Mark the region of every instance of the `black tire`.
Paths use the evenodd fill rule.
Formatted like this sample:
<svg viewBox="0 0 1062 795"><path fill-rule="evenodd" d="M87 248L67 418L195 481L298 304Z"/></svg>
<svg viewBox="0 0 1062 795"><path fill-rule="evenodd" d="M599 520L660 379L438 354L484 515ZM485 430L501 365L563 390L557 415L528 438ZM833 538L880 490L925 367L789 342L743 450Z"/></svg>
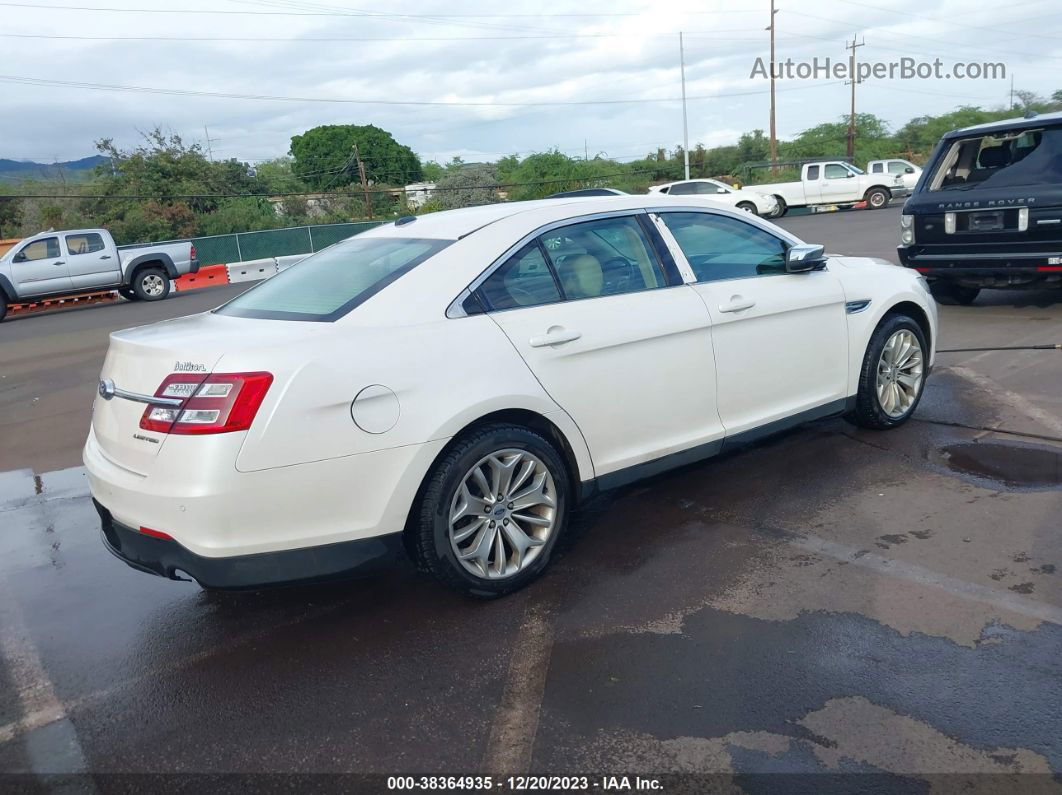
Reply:
<svg viewBox="0 0 1062 795"><path fill-rule="evenodd" d="M883 209L887 208L891 199L891 193L883 188L877 187L869 189L866 193L864 198L869 209Z"/></svg>
<svg viewBox="0 0 1062 795"><path fill-rule="evenodd" d="M774 195L777 202L777 209L774 213L770 215L770 219L780 218L786 215L788 208L787 204L781 196Z"/></svg>
<svg viewBox="0 0 1062 795"><path fill-rule="evenodd" d="M948 282L937 281L930 284L931 292L937 302L944 305L961 305L966 306L972 304L979 294L981 288L964 286Z"/></svg>
<svg viewBox="0 0 1062 795"><path fill-rule="evenodd" d="M121 296L130 301L139 300L136 294L133 289L129 288L119 288L118 291Z"/></svg>
<svg viewBox="0 0 1062 795"><path fill-rule="evenodd" d="M883 430L897 427L910 419L924 394L926 359L928 348L924 334L918 323L909 316L902 314L891 314L883 319L870 339L861 367L855 406L844 418L853 424L868 429ZM895 333L902 330L909 330L917 338L922 354L922 378L913 401L901 417L890 416L879 403L876 387L878 366L886 343Z"/></svg>
<svg viewBox="0 0 1062 795"><path fill-rule="evenodd" d="M474 430L458 440L436 464L429 474L413 507L407 529L407 545L420 569L429 573L445 585L467 596L484 599L492 599L522 588L541 575L549 564L552 551L567 526L571 501L569 470L563 458L549 441L538 433L521 426L505 424L490 424ZM531 453L547 467L555 485L554 527L535 558L514 574L500 579L490 579L472 574L458 560L449 539L449 521L450 507L462 482L475 465L491 453L514 448Z"/></svg>
<svg viewBox="0 0 1062 795"><path fill-rule="evenodd" d="M738 209L747 212L755 216L760 215L757 211L756 206L751 202L744 201L740 202L736 205L736 209Z"/></svg>
<svg viewBox="0 0 1062 795"><path fill-rule="evenodd" d="M134 275L131 287L137 300L150 301L164 300L170 292L170 280L162 268L144 268ZM153 286L159 283L153 280L162 279L157 293Z"/></svg>
<svg viewBox="0 0 1062 795"><path fill-rule="evenodd" d="M0 321L3 321L7 313L8 304L8 300L6 295L0 290Z"/></svg>

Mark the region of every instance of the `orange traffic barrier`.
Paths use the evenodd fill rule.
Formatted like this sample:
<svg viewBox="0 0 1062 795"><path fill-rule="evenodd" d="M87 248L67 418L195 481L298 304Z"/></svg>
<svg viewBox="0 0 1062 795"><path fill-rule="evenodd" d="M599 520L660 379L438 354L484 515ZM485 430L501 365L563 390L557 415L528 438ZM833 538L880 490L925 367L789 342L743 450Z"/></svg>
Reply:
<svg viewBox="0 0 1062 795"><path fill-rule="evenodd" d="M197 273L181 276L173 281L174 286L177 291L184 291L216 286L229 283L228 265L218 264L216 265L202 266Z"/></svg>
<svg viewBox="0 0 1062 795"><path fill-rule="evenodd" d="M114 291L101 291L99 292L49 298L36 301L9 305L9 311L12 315L39 312L57 308L117 301L120 295Z"/></svg>

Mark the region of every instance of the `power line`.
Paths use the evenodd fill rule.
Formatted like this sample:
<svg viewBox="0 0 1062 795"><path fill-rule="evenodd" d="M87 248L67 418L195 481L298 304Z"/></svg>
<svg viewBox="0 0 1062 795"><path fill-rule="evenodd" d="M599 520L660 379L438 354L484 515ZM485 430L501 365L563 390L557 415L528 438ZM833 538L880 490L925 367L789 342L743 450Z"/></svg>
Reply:
<svg viewBox="0 0 1062 795"><path fill-rule="evenodd" d="M592 100L563 100L528 102L458 101L355 99L333 97L308 97L244 94L238 93L92 83L49 79L10 75L0 75L0 81L33 86L62 87L115 92L160 94L178 96L206 97L263 101L281 101L338 104L402 106L483 107L535 107L644 104L680 102L680 97ZM703 100L763 94L763 90L689 96L686 100ZM789 91L810 89L839 84L844 81L830 81L821 83L790 87Z"/></svg>
<svg viewBox="0 0 1062 795"><path fill-rule="evenodd" d="M555 33L533 35L428 37L411 37L403 36L381 37L203 37L177 36L98 36L10 33L0 33L0 37L26 39L93 41L170 41L182 43L195 42L216 42L227 43L236 42L259 43L265 42L294 43L389 42L437 42L580 39L617 38L648 39L673 39L671 34L614 33L599 33L577 34ZM737 32L754 32L749 28L720 29L702 34L696 32L689 34L699 39L712 39L724 41L752 41L755 39L734 39L730 37L717 37L711 34Z"/></svg>
<svg viewBox="0 0 1062 795"><path fill-rule="evenodd" d="M320 191L302 191L265 194L234 193L134 195L30 194L23 195L11 194L0 194L0 200L45 199L116 200L144 201L149 200L183 200L237 198L250 198L261 199L316 196L331 198L355 198L354 194L344 193L325 194ZM510 188L576 182L586 182L651 173L655 173L671 165L670 161L664 161L661 165L661 169L643 169L582 177L578 176L521 182L484 184L471 186L437 187L435 191L442 191L480 189L506 189ZM405 189L401 187L382 189L369 189L370 194L393 194Z"/></svg>
<svg viewBox="0 0 1062 795"><path fill-rule="evenodd" d="M127 8L94 6L80 6L7 2L0 2L0 6L27 8L37 10L60 10L114 12L119 13L192 14L212 14L270 16L359 16L369 12L357 13L353 9L344 11L270 11L195 9ZM589 12L585 13L492 13L469 14L451 13L427 14L400 14L394 15L413 19L424 18L480 18L484 19L505 18L556 18L633 17L643 16L644 12ZM733 9L714 11L692 11L680 12L685 15L695 15L712 16L718 14L731 14L752 13L748 10Z"/></svg>

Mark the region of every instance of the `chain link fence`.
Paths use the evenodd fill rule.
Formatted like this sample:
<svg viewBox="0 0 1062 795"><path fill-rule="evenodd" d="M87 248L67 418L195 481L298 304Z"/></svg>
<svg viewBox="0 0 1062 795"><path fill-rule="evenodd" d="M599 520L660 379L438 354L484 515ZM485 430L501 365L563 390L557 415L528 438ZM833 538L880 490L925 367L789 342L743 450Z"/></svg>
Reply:
<svg viewBox="0 0 1062 795"><path fill-rule="evenodd" d="M316 225L194 238L189 241L195 245L199 261L204 265L235 263L273 257L313 253L344 239L383 223L370 221L322 225ZM187 242L183 241L158 241L163 242Z"/></svg>

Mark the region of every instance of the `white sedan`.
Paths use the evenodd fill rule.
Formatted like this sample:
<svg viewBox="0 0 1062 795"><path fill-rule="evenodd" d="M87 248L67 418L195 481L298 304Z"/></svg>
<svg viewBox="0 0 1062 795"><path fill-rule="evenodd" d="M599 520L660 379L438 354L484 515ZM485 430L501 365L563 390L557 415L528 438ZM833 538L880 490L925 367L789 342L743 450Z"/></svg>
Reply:
<svg viewBox="0 0 1062 795"><path fill-rule="evenodd" d="M693 196L721 203L750 213L773 219L778 213L779 207L777 199L772 195L762 193L749 189L739 189L714 179L701 178L674 182L650 187L649 194L659 193L675 196Z"/></svg>
<svg viewBox="0 0 1062 795"><path fill-rule="evenodd" d="M404 547L422 568L462 592L487 598L520 588L543 572L579 501L593 493L717 454L743 442L813 419L842 414L868 429L897 427L914 413L932 363L938 325L935 304L918 274L880 260L833 256L750 214L659 195L499 204L400 219L332 246L210 312L113 333L83 455L107 547L136 569L176 579L190 577L209 589L330 578L390 558Z"/></svg>

